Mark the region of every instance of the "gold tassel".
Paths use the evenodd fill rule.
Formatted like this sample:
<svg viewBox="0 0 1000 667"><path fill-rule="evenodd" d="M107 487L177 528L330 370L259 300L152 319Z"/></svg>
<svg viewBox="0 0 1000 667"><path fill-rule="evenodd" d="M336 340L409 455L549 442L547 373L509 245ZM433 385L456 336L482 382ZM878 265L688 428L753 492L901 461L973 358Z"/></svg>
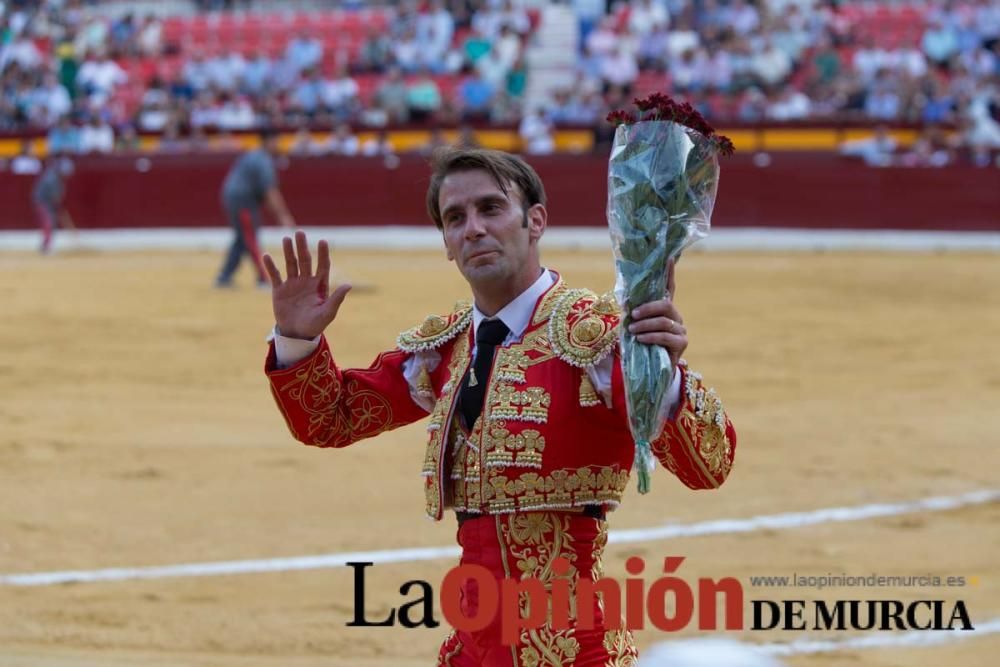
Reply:
<svg viewBox="0 0 1000 667"><path fill-rule="evenodd" d="M584 407L590 407L600 405L601 400L593 386L586 371L582 371L581 380L579 391L579 404Z"/></svg>
<svg viewBox="0 0 1000 667"><path fill-rule="evenodd" d="M433 396L433 388L430 377L426 367L422 365L417 380L417 393L422 396L431 397Z"/></svg>

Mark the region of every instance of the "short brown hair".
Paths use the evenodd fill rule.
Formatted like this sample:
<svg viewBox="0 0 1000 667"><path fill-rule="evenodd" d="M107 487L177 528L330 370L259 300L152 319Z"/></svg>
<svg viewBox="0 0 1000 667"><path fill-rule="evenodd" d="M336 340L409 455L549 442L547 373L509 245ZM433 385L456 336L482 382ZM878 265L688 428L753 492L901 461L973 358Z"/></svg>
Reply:
<svg viewBox="0 0 1000 667"><path fill-rule="evenodd" d="M440 188L445 177L454 172L478 170L486 171L496 183L504 194L509 196L508 184L513 183L519 189L526 209L536 204L545 204L546 199L543 184L536 171L521 158L501 151L477 148L460 148L448 147L435 152L432 159L432 175L426 198L427 212L439 229L444 229L439 204Z"/></svg>

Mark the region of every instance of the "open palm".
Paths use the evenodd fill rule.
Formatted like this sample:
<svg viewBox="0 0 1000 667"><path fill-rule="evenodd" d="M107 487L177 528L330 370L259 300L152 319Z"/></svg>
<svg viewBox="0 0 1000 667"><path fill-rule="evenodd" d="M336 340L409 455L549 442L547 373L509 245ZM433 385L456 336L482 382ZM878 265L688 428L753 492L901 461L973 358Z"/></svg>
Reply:
<svg viewBox="0 0 1000 667"><path fill-rule="evenodd" d="M272 301L275 320L281 335L292 338L311 339L321 334L334 319L351 285L345 284L337 286L331 293L329 281L331 264L328 242L320 240L317 249L318 258L315 275L312 271L312 260L305 232L297 231L294 241L288 237L283 238L283 249L287 274L284 280L272 257L266 253L263 257L263 263L272 285Z"/></svg>

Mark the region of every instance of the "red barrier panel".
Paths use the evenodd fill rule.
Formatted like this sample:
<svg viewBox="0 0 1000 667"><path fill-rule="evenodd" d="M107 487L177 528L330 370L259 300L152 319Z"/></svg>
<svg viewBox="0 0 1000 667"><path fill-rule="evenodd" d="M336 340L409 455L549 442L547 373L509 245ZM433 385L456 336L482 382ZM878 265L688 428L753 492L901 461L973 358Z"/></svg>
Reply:
<svg viewBox="0 0 1000 667"><path fill-rule="evenodd" d="M749 154L724 159L714 225L725 227L756 226L798 228L1000 230L1000 169L965 166L942 168L872 168L832 154L773 153L769 165L757 167ZM86 157L76 159L77 171L68 184L68 208L80 228L225 226L219 203L219 189L234 155L231 154ZM317 157L289 159L279 172L282 190L297 221L303 225L431 225L424 209L424 196L430 175L425 158L403 155L393 169L380 158ZM605 225L606 165L605 157L562 155L530 158L545 182L551 225ZM0 173L0 229L30 229L35 225L29 196L35 177Z"/></svg>

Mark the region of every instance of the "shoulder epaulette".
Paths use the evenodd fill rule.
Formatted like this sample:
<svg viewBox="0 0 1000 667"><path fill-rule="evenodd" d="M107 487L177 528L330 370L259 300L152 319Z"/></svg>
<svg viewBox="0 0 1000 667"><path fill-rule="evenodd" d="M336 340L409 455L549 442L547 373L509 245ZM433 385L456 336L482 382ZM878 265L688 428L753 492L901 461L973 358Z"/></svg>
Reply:
<svg viewBox="0 0 1000 667"><path fill-rule="evenodd" d="M434 349L443 345L465 331L471 320L472 311L471 304L464 302L458 302L451 313L443 316L437 315L428 315L420 325L402 332L397 339L397 345L402 351L413 352Z"/></svg>
<svg viewBox="0 0 1000 667"><path fill-rule="evenodd" d="M583 368L596 364L611 352L618 338L619 309L612 292L599 296L587 289L571 289L566 291L554 307L549 323L549 336L554 353L561 359L572 365Z"/></svg>

